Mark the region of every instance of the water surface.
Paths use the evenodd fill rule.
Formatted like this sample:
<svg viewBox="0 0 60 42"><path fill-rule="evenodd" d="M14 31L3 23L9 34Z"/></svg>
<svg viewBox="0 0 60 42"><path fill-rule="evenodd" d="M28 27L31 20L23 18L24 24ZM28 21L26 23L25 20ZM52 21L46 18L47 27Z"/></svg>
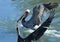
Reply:
<svg viewBox="0 0 60 42"><path fill-rule="evenodd" d="M0 0L0 42L17 42L17 38L16 29L16 22L21 16L22 14L23 16L24 11L27 9L33 10L31 9L36 5L44 3L49 2L49 0ZM42 39L40 39L37 41L34 42L60 42L60 8L57 8L55 17L51 24L50 28L49 28L41 38ZM50 0L50 2L56 2L60 3L60 1L58 0Z"/></svg>

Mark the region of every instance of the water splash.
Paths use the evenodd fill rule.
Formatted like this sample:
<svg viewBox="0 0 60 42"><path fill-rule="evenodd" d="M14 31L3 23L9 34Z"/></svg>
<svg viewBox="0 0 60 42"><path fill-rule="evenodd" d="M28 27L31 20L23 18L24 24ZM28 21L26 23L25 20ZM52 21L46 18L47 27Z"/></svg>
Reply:
<svg viewBox="0 0 60 42"><path fill-rule="evenodd" d="M45 35L53 37L56 37L60 38L60 31L54 30L47 30L45 33Z"/></svg>

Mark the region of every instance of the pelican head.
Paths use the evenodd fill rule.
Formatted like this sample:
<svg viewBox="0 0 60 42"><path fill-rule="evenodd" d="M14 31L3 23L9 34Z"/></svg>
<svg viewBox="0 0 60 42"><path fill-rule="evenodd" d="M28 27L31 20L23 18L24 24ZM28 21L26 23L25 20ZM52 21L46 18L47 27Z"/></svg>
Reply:
<svg viewBox="0 0 60 42"><path fill-rule="evenodd" d="M22 19L27 17L29 15L30 11L28 8L25 12L17 22Z"/></svg>
<svg viewBox="0 0 60 42"><path fill-rule="evenodd" d="M25 12L24 17L25 15L25 17L29 15L30 11L28 8Z"/></svg>
<svg viewBox="0 0 60 42"><path fill-rule="evenodd" d="M25 21L25 18L30 14L30 10L28 8L23 15L22 17L22 21Z"/></svg>
<svg viewBox="0 0 60 42"><path fill-rule="evenodd" d="M23 15L21 17L22 21L23 20L29 15L30 11L28 8Z"/></svg>
<svg viewBox="0 0 60 42"><path fill-rule="evenodd" d="M22 17L27 17L29 15L30 11L28 8L26 11L25 9L25 12Z"/></svg>
<svg viewBox="0 0 60 42"><path fill-rule="evenodd" d="M27 8L26 12L30 13L30 10L28 9Z"/></svg>

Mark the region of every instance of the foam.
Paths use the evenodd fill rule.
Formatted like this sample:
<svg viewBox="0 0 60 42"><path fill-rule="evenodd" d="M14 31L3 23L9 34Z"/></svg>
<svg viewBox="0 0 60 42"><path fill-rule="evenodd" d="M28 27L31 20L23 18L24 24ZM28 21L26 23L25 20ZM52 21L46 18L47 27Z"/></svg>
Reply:
<svg viewBox="0 0 60 42"><path fill-rule="evenodd" d="M45 35L55 37L60 37L60 31L54 30L47 30L45 33Z"/></svg>

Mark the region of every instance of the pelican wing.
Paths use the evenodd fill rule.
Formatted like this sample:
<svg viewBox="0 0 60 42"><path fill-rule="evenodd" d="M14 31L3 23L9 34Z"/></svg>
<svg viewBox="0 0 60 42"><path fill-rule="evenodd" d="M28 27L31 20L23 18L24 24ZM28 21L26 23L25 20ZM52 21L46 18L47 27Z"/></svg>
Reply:
<svg viewBox="0 0 60 42"><path fill-rule="evenodd" d="M30 22L31 23L32 21L32 24L37 25L39 25L40 24L43 17L44 10L44 6L42 5L37 5L39 6L35 6L33 9L32 19L31 17Z"/></svg>

